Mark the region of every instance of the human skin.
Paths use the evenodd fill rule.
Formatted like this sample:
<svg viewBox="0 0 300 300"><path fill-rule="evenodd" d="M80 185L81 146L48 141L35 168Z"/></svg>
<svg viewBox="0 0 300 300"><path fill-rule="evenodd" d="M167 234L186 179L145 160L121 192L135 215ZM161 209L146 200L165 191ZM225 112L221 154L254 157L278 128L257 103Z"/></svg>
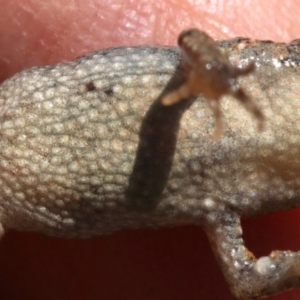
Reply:
<svg viewBox="0 0 300 300"><path fill-rule="evenodd" d="M193 226L169 230L123 232L107 237L101 237L85 241L68 241L28 234L11 234L4 238L0 246L0 278L4 287L0 294L5 299L18 299L22 293L22 299L79 299L95 297L107 299L219 299L231 299L224 280L216 264L202 230ZM53 64L72 59L89 51L113 46L151 44L163 44L174 45L178 34L183 28L196 27L206 30L216 39L222 39L238 36L245 36L258 39L269 39L287 42L296 38L299 25L296 15L300 5L291 1L285 1L284 6L278 1L268 1L265 8L257 1L236 1L226 5L201 3L166 1L159 3L148 1L129 3L123 1L114 6L107 1L60 1L21 1L17 3L2 0L0 15L0 76L1 80L20 70L36 65ZM244 227L247 246L258 256L268 254L271 250L280 249L299 250L300 244L297 240L297 210L247 221ZM299 299L300 292L294 291L269 299Z"/></svg>

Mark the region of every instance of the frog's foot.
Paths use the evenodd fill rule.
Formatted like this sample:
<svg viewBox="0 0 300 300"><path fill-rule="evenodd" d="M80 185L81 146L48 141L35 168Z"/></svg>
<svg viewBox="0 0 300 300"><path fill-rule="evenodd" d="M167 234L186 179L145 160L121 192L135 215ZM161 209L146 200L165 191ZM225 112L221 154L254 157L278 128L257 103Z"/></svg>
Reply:
<svg viewBox="0 0 300 300"><path fill-rule="evenodd" d="M207 228L208 235L218 261L222 268L225 277L229 284L236 299L258 299L273 294L279 293L291 288L300 286L300 252L282 251L274 251L269 256L256 259L254 255L248 251L244 244L242 236L242 230L239 216L231 212L222 212L218 217L218 224L209 224Z"/></svg>
<svg viewBox="0 0 300 300"><path fill-rule="evenodd" d="M177 89L169 93L165 96L162 99L162 104L166 106L170 106L184 99L188 98L192 96L191 90L188 84L183 84ZM209 99L207 99L207 103L209 107L212 111L214 115L215 119L215 130L213 136L214 140L219 140L221 137L223 130L223 116L220 107L219 100Z"/></svg>

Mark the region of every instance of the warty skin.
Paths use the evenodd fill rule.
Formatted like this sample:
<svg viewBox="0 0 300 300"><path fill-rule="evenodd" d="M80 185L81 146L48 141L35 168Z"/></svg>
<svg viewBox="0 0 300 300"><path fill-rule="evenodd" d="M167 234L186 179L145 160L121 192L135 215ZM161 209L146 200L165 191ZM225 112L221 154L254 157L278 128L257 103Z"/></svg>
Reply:
<svg viewBox="0 0 300 300"><path fill-rule="evenodd" d="M229 53L231 64L243 66L254 60L257 67L256 72L240 80L240 84L259 105L266 116L265 131L258 135L255 121L233 98L225 97L222 102L226 128L219 142L213 142L214 120L203 98L191 99L170 107L163 107L161 97L185 80L179 65L181 55L179 49L164 47L143 47L110 49L91 54L65 65L32 69L15 75L0 86L1 123L0 195L2 234L9 229L38 231L53 235L69 237L84 237L108 233L122 229L200 224L207 233L218 260L236 298L241 299L253 299L276 293L300 284L300 253L275 252L258 260L244 247L241 235L240 218L254 216L298 206L300 201L300 169L299 130L297 124L299 120L298 98L300 94L299 75L299 47L297 43L287 45L237 39L230 41L220 42L219 47Z"/></svg>

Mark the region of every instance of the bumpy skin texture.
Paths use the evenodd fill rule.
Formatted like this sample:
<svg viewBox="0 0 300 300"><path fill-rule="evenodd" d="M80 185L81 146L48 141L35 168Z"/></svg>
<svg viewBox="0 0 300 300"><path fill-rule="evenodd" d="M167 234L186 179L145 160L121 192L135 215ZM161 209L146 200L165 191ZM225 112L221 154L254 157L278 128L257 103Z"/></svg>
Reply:
<svg viewBox="0 0 300 300"><path fill-rule="evenodd" d="M1 145L0 150L0 216L3 232L8 229L39 231L53 235L72 237L84 237L108 233L121 229L148 227L173 226L192 223L202 225L207 232L218 260L236 298L251 299L275 293L300 284L300 253L278 252L258 260L245 248L241 236L240 217L247 217L298 206L300 201L300 159L298 122L299 118L298 100L300 93L299 43L289 45L236 39L219 43L221 50L228 52L232 64L243 66L255 60L257 68L255 73L240 80L240 84L262 109L266 117L266 127L263 133L257 134L255 121L233 98L225 97L222 102L227 127L219 143L213 141L214 120L202 98L185 100L171 107L163 107L160 99L167 93L180 85L185 79L179 65L181 55L178 49L165 47L144 47L109 49L88 55L69 64L54 67L36 68L20 73L0 86L1 113L0 118Z"/></svg>

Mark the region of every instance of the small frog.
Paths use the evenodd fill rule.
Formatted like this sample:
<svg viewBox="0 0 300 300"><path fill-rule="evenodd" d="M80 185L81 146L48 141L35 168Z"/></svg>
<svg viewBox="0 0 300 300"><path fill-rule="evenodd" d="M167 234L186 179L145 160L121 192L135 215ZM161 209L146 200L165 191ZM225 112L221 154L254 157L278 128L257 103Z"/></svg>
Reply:
<svg viewBox="0 0 300 300"><path fill-rule="evenodd" d="M246 247L242 233L241 218L248 218L300 206L300 136L299 127L300 113L300 43L293 42L289 44L237 39L220 43L228 55L228 59L207 35L196 30L191 30L180 34L179 43L184 51L184 60L178 48L158 46L121 47L101 50L84 56L72 62L49 67L37 67L17 74L0 85L0 239L8 230L36 231L51 235L70 238L95 236L121 230L167 227L194 224L204 229L225 277L235 298L240 300L260 298L300 286L300 252L274 250L270 255L257 257ZM189 103L165 109L160 102L161 94L176 76L179 62L187 72L187 81L182 87L166 96L163 101L170 104L189 96L201 93L218 113L216 137L221 135L222 124L218 104L222 95L234 95L258 120L262 129L264 116L268 116L268 125L264 134L258 135L247 130L246 113L232 107L226 112L231 120L231 134L218 145L207 139L207 131L211 130L210 117L198 112L206 105L198 101L191 110ZM228 62L238 66L243 58L255 60L257 68L252 81L248 79L249 96L245 95L236 82L237 76L251 73L254 69L254 63L243 69L231 67ZM264 115L253 102L254 98L264 104ZM272 104L265 101L266 93L272 96ZM199 252L199 264L207 259ZM297 234L297 226L290 224L291 231ZM202 130L198 130L199 115L201 115ZM263 84L252 87L253 80ZM198 294L203 295L200 280ZM179 92L186 88L188 92Z"/></svg>
<svg viewBox="0 0 300 300"><path fill-rule="evenodd" d="M240 68L230 65L228 58L217 46L214 40L204 32L197 29L190 29L182 32L178 38L178 44L183 52L183 59L181 63L187 78L185 83L175 90L169 93L162 99L162 103L166 106L172 105L184 99L201 94L205 97L209 107L213 111L216 122L215 131L212 137L216 140L220 140L223 128L222 115L219 102L222 96L227 95L231 95L241 102L244 106L258 121L258 129L260 132L263 128L265 116L256 104L241 88L237 81L237 77L247 75L251 73L255 70L255 63L250 63L246 68Z"/></svg>

